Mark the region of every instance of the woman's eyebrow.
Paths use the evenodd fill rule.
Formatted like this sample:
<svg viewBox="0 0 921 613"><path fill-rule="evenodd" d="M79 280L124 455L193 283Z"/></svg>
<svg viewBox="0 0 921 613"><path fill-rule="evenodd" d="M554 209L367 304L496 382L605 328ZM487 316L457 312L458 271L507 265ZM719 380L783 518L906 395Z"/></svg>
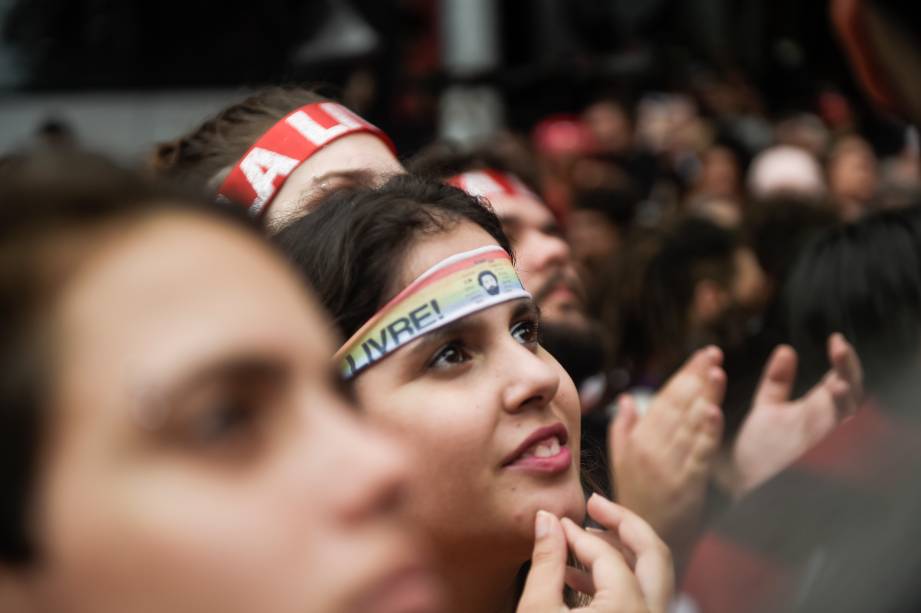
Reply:
<svg viewBox="0 0 921 613"><path fill-rule="evenodd" d="M246 380L267 380L280 379L287 375L287 370L283 363L274 356L247 352L243 353L226 355L209 362L193 370L171 387L171 394L178 394L209 382L221 379Z"/></svg>
<svg viewBox="0 0 921 613"><path fill-rule="evenodd" d="M311 179L310 187L303 191L301 195L304 196L308 195L319 186L333 179L345 180L349 185L368 186L374 182L375 175L372 171L361 169L354 169L352 170L335 170L316 176Z"/></svg>
<svg viewBox="0 0 921 613"><path fill-rule="evenodd" d="M405 348L408 354L415 355L426 351L433 347L447 342L452 339L463 335L483 326L483 323L478 316L486 311L479 311L426 334L408 344ZM525 300L518 300L514 310L512 311L511 318L516 319L529 315L540 319L540 308L530 299Z"/></svg>
<svg viewBox="0 0 921 613"><path fill-rule="evenodd" d="M406 347L407 353L414 355L425 352L430 348L447 342L451 339L462 335L471 328L477 326L469 317L465 317L426 334L413 341Z"/></svg>
<svg viewBox="0 0 921 613"><path fill-rule="evenodd" d="M159 428L173 417L174 410L186 395L217 381L232 381L262 384L281 381L288 374L288 370L283 363L274 356L257 354L247 352L224 356L208 361L203 365L195 368L177 381L166 381L140 387L136 391L138 403L135 408L134 419L139 420L145 429L152 430Z"/></svg>
<svg viewBox="0 0 921 613"><path fill-rule="evenodd" d="M300 191L298 195L298 202L309 210L333 191L337 189L355 187L369 187L374 184L375 174L369 170L356 169L354 170L334 170L312 178L309 185ZM335 180L337 185L331 186L326 184Z"/></svg>
<svg viewBox="0 0 921 613"><path fill-rule="evenodd" d="M512 314L512 318L515 319L529 315L539 320L541 316L540 308L532 299L520 300Z"/></svg>

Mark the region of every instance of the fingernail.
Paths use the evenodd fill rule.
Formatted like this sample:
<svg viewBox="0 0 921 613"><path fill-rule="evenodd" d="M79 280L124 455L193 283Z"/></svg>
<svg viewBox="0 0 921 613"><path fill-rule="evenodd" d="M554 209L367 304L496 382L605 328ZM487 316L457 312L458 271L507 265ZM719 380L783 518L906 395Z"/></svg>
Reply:
<svg viewBox="0 0 921 613"><path fill-rule="evenodd" d="M543 539L550 531L550 520L549 513L539 510L536 515L535 530L535 539Z"/></svg>

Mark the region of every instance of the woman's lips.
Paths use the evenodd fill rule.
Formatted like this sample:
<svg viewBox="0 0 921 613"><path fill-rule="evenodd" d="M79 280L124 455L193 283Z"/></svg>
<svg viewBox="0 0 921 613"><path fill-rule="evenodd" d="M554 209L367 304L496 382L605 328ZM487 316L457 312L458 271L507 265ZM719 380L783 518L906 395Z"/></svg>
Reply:
<svg viewBox="0 0 921 613"><path fill-rule="evenodd" d="M569 447L561 446L557 454L550 457L541 457L533 456L521 458L508 465L508 468L515 469L520 469L535 472L550 474L555 474L568 470L572 462L572 455Z"/></svg>
<svg viewBox="0 0 921 613"><path fill-rule="evenodd" d="M572 465L572 452L566 445L568 434L565 427L560 423L552 425L538 429L529 436L510 454L504 460L502 466L508 468L518 469L541 473L552 474L567 470Z"/></svg>

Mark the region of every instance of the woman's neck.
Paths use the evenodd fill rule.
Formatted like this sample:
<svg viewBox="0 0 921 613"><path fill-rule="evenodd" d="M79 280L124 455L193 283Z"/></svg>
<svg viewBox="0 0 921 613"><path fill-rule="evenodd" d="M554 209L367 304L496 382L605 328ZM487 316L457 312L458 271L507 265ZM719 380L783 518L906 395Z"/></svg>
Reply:
<svg viewBox="0 0 921 613"><path fill-rule="evenodd" d="M513 613L516 607L519 589L518 574L523 564L521 560L504 562L493 552L477 556L447 557L442 561L442 569L452 613Z"/></svg>

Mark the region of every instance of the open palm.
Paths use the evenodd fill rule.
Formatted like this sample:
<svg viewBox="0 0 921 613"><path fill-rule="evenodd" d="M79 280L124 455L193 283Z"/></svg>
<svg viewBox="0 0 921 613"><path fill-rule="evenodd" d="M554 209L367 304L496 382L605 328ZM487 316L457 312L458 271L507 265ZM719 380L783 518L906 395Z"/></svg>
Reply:
<svg viewBox="0 0 921 613"><path fill-rule="evenodd" d="M832 334L828 341L828 355L832 367L822 380L799 399L790 400L797 369L797 356L792 347L783 345L775 349L764 369L761 380L753 400L752 408L737 437L732 450L732 494L737 498L742 496L787 467L829 433L841 420L854 413L862 400L862 372L859 360L852 346L839 334Z"/></svg>

